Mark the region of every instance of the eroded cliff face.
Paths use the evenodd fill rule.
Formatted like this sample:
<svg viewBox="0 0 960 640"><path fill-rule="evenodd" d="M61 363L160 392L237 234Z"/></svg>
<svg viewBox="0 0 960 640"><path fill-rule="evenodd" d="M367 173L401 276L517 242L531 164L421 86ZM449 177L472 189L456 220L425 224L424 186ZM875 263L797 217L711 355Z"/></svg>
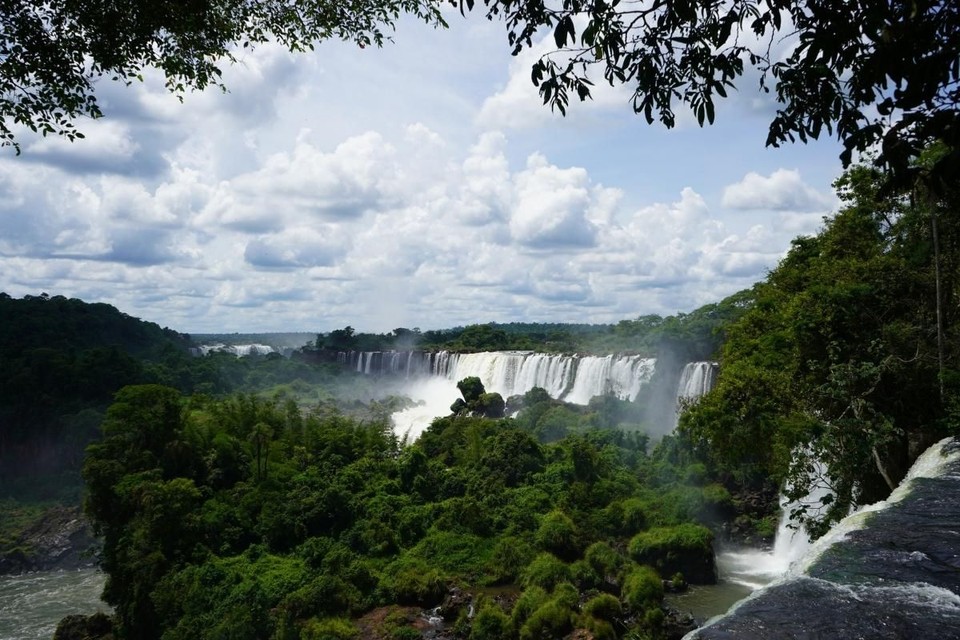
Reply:
<svg viewBox="0 0 960 640"><path fill-rule="evenodd" d="M98 544L89 523L83 515L79 507L57 506L46 511L40 518L23 530L16 541L0 552L0 574L14 574L35 571L72 569L93 565Z"/></svg>
<svg viewBox="0 0 960 640"><path fill-rule="evenodd" d="M891 640L907 638L960 638L960 442L950 438L934 445L920 458L899 488L886 501L849 516L828 533L784 579L755 593L713 623L686 636L687 640L785 639L800 640L813 638Z"/></svg>

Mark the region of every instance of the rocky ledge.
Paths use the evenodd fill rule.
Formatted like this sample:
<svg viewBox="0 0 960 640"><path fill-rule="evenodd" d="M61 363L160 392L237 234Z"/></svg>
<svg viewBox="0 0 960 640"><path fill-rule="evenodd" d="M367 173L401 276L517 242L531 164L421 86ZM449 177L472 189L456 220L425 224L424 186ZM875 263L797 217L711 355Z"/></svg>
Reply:
<svg viewBox="0 0 960 640"><path fill-rule="evenodd" d="M57 506L49 509L36 521L24 529L16 541L5 549L0 550L0 575L49 570L73 569L94 565L98 541L94 536L90 525L78 507Z"/></svg>

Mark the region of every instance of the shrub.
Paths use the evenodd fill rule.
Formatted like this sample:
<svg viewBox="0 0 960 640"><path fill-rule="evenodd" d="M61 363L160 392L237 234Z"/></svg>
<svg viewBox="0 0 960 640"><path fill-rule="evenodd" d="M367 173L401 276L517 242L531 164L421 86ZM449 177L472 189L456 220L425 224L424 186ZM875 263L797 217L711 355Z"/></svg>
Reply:
<svg viewBox="0 0 960 640"><path fill-rule="evenodd" d="M334 541L330 538L326 537L312 537L307 539L296 549L295 553L299 556L312 568L320 568L326 555L334 545Z"/></svg>
<svg viewBox="0 0 960 640"><path fill-rule="evenodd" d="M584 559L601 578L617 575L623 563L623 557L618 553L608 544L604 542L596 542L588 547L584 555Z"/></svg>
<svg viewBox="0 0 960 640"><path fill-rule="evenodd" d="M590 633L594 640L616 640L617 636L613 626L610 622L587 616L583 619L583 624Z"/></svg>
<svg viewBox="0 0 960 640"><path fill-rule="evenodd" d="M401 627L393 629L390 635L391 640L421 640L423 636L422 636L421 632L414 628L409 626Z"/></svg>
<svg viewBox="0 0 960 640"><path fill-rule="evenodd" d="M358 635L358 631L350 621L342 618L326 618L321 620L313 619L309 620L303 627L300 636L302 640L348 640L354 638Z"/></svg>
<svg viewBox="0 0 960 640"><path fill-rule="evenodd" d="M568 608L574 608L578 603L580 594L576 587L568 582L562 582L557 585L551 595L551 600L559 603Z"/></svg>
<svg viewBox="0 0 960 640"><path fill-rule="evenodd" d="M412 556L418 558L447 573L468 576L475 576L480 574L483 568L487 564L490 553L489 541L473 535L446 531L432 531L408 552Z"/></svg>
<svg viewBox="0 0 960 640"><path fill-rule="evenodd" d="M421 559L406 556L392 563L386 567L380 581L380 588L387 600L406 605L415 605L430 606L439 603L445 594L445 581L439 572Z"/></svg>
<svg viewBox="0 0 960 640"><path fill-rule="evenodd" d="M607 593L603 593L592 598L585 603L583 607L583 612L589 616L602 620L612 621L614 618L622 613L622 609L620 601L613 595Z"/></svg>
<svg viewBox="0 0 960 640"><path fill-rule="evenodd" d="M527 620L520 629L519 640L538 640L542 638L563 638L572 628L572 611L559 602L551 600L539 607Z"/></svg>
<svg viewBox="0 0 960 640"><path fill-rule="evenodd" d="M627 534L630 534L641 531L647 527L648 519L645 503L640 498L630 498L622 502L622 531Z"/></svg>
<svg viewBox="0 0 960 640"><path fill-rule="evenodd" d="M562 557L569 557L576 552L576 542L577 532L573 521L562 511L554 510L544 516L536 533L535 540L538 547Z"/></svg>
<svg viewBox="0 0 960 640"><path fill-rule="evenodd" d="M363 596L355 586L346 582L339 577L322 574L306 585L287 594L279 604L279 608L288 611L294 618L303 618L318 614L350 614L360 609Z"/></svg>
<svg viewBox="0 0 960 640"><path fill-rule="evenodd" d="M637 612L642 611L652 605L658 604L663 599L663 587L661 579L655 570L648 566L641 566L633 569L627 574L623 581L622 594L624 600L630 608Z"/></svg>
<svg viewBox="0 0 960 640"><path fill-rule="evenodd" d="M514 605L510 618L513 629L517 630L521 627L534 611L547 602L548 596L545 590L538 586L533 586L526 589L520 596Z"/></svg>
<svg viewBox="0 0 960 640"><path fill-rule="evenodd" d="M578 560L569 565L570 576L573 582L582 590L587 590L599 587L602 581L600 576L594 570L589 563L584 560Z"/></svg>
<svg viewBox="0 0 960 640"><path fill-rule="evenodd" d="M533 551L529 544L519 538L512 536L506 536L496 542L491 553L485 570L490 584L502 584L516 581L524 567L530 563L533 557Z"/></svg>
<svg viewBox="0 0 960 640"><path fill-rule="evenodd" d="M696 584L711 584L716 582L716 575L712 543L713 535L706 527L693 524L683 524L678 526L657 528L635 535L628 545L629 554L636 562L651 565L666 576L681 571L689 582Z"/></svg>
<svg viewBox="0 0 960 640"><path fill-rule="evenodd" d="M482 606L474 618L470 630L469 640L502 640L510 635L510 618L495 604L489 603Z"/></svg>
<svg viewBox="0 0 960 640"><path fill-rule="evenodd" d="M538 586L546 590L552 590L555 585L563 581L569 581L571 576L568 567L560 560L551 554L545 552L540 554L526 567L521 577L521 584L525 587Z"/></svg>

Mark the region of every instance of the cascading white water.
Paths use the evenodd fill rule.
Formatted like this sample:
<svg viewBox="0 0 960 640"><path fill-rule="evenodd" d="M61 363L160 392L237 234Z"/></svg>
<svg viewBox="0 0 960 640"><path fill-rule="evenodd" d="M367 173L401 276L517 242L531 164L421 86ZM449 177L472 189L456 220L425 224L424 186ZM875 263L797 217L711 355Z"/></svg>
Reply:
<svg viewBox="0 0 960 640"><path fill-rule="evenodd" d="M719 366L717 362L701 361L687 363L682 370L676 391L672 418L667 433L671 432L676 428L680 414L687 403L694 401L709 392L714 387L715 373Z"/></svg>
<svg viewBox="0 0 960 640"><path fill-rule="evenodd" d="M903 638L956 638L960 623L960 578L957 572L956 522L960 507L960 443L948 437L929 448L918 458L905 478L885 501L863 507L842 520L817 542L777 580L736 604L726 615L710 620L705 626L685 636L685 640L751 639L760 636L771 639L816 638L899 640Z"/></svg>
<svg viewBox="0 0 960 640"><path fill-rule="evenodd" d="M811 472L810 479L811 489L807 496L794 502L781 498L781 512L773 548L769 550L753 549L721 552L716 557L721 580L757 589L782 576L806 554L812 545L809 536L806 531L796 525L790 518L792 510L805 506L811 514L817 514L824 504L824 500L831 492L826 481L826 469L818 461Z"/></svg>
<svg viewBox="0 0 960 640"><path fill-rule="evenodd" d="M960 448L956 448L948 453L943 452L945 448L954 438L945 438L922 453L913 464L907 474L897 487L885 500L862 507L849 515L832 528L828 533L816 541L804 555L790 569L790 573L803 573L828 548L845 537L852 531L863 528L870 513L885 510L904 499L910 492L914 481L921 478L931 478L943 476L948 468L960 461Z"/></svg>
<svg viewBox="0 0 960 640"><path fill-rule="evenodd" d="M690 400L696 399L704 395L713 388L715 374L718 364L714 362L691 362L686 365L682 371L678 386L677 395L678 403L683 399Z"/></svg>
<svg viewBox="0 0 960 640"><path fill-rule="evenodd" d="M587 404L592 397L611 393L624 400L635 400L642 386L651 381L656 359L632 355L584 356L515 351L489 352L462 354L444 352L389 351L385 352L341 352L337 354L337 361L367 375L398 375L411 379L423 376L436 376L455 382L470 376L479 377L488 391L499 393L505 397L522 394L535 387L544 388L552 397L576 404Z"/></svg>
<svg viewBox="0 0 960 640"><path fill-rule="evenodd" d="M450 405L459 395L455 382L471 376L479 377L487 391L499 393L504 399L525 393L536 387L544 388L551 397L575 404L587 405L593 396L612 394L624 400L635 400L641 389L653 376L656 359L633 355L583 356L514 351L459 354L444 352L417 355L420 359L412 368L419 376L407 375L412 382L406 394L421 405L393 415L396 434L414 440L435 416L448 414ZM378 354L381 362L390 362L391 369L380 369L384 371L403 373L413 357L409 356L406 362ZM358 363L367 361L362 353L357 356Z"/></svg>
<svg viewBox="0 0 960 640"><path fill-rule="evenodd" d="M656 359L632 355L584 356L535 353L531 352L486 352L471 354L451 354L436 367L436 373L454 381L471 376L479 377L488 391L500 393L504 397L523 394L535 387L544 388L552 397L576 404L586 405L592 397L611 393L624 400L634 400L642 386L651 380L654 370Z"/></svg>
<svg viewBox="0 0 960 640"><path fill-rule="evenodd" d="M271 346L263 344L245 344L227 345L220 343L207 345L200 345L197 349L200 355L206 356L212 352L219 352L230 353L239 357L254 355L266 355L272 353L278 353L279 351Z"/></svg>
<svg viewBox="0 0 960 640"><path fill-rule="evenodd" d="M446 414L450 404L460 395L455 386L457 381L467 377L479 377L487 391L498 393L505 398L526 393L535 387L543 388L551 397L575 404L587 405L592 397L610 394L623 400L635 401L643 387L652 380L657 359L634 355L585 356L515 351L487 352L463 354L442 351L436 353L414 352L352 352L338 355L338 360L356 367L358 372L374 375L400 375L412 381L407 394L422 405L394 415L394 421L398 435L412 437L419 434L433 416ZM697 398L712 389L718 364L714 362L694 362L684 366L673 402L678 411L683 401ZM437 378L447 381L446 385L431 382ZM431 411L440 412L428 416Z"/></svg>

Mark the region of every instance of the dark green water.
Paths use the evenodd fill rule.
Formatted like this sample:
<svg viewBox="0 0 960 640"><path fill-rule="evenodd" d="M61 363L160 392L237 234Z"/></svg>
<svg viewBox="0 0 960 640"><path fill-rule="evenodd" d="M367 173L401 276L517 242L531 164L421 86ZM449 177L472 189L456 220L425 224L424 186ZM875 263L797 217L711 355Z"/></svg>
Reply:
<svg viewBox="0 0 960 640"><path fill-rule="evenodd" d="M99 610L107 612L110 608L99 599L106 576L94 569L82 569L74 571L41 572L16 576L0 576L0 640L50 640L60 619L71 614L92 614Z"/></svg>

